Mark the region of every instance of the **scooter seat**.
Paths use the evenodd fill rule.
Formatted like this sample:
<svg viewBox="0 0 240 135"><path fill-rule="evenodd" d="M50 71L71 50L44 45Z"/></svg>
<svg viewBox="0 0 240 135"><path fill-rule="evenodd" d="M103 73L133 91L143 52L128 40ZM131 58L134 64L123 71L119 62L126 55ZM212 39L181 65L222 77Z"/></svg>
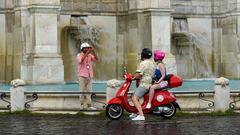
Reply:
<svg viewBox="0 0 240 135"><path fill-rule="evenodd" d="M161 90L162 91L170 89L170 87L168 86L154 90L157 91Z"/></svg>
<svg viewBox="0 0 240 135"><path fill-rule="evenodd" d="M171 88L168 86L158 89L154 90L156 91L162 91L169 90ZM145 94L149 93L150 89L145 93Z"/></svg>

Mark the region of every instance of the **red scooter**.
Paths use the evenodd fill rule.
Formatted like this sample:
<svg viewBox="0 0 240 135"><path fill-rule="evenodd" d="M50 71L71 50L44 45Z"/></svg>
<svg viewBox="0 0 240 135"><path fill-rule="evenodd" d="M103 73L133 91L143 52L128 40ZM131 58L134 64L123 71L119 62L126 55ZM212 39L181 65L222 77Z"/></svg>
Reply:
<svg viewBox="0 0 240 135"><path fill-rule="evenodd" d="M177 107L180 111L181 110L177 102L176 103L176 98L173 94L168 91L168 89L175 87L181 86L182 84L182 80L179 76L171 74L166 76L168 82L168 86L164 89L156 90L155 91L154 97L152 101L152 105L150 109L147 109L146 107L149 97L149 93L146 93L143 98L142 108L144 113L148 113L155 114L162 116L164 118L172 118L176 113L176 111ZM121 86L117 92L115 97L109 100L106 107L106 113L107 117L113 120L116 120L122 117L124 110L124 108L127 112L132 113L137 113L138 111L135 106L130 105L128 101L128 95L129 89L133 80L134 80L133 76L131 74L125 73L124 77L125 79L125 83L121 85Z"/></svg>

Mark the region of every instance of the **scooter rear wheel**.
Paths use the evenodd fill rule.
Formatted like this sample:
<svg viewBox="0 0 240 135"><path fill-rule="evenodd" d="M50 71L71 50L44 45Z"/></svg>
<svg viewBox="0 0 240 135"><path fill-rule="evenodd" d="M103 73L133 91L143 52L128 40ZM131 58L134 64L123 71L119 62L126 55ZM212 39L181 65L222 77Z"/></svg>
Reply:
<svg viewBox="0 0 240 135"><path fill-rule="evenodd" d="M107 117L113 120L116 120L122 117L124 111L122 107L120 105L116 104L111 104L107 105L106 109L106 113Z"/></svg>

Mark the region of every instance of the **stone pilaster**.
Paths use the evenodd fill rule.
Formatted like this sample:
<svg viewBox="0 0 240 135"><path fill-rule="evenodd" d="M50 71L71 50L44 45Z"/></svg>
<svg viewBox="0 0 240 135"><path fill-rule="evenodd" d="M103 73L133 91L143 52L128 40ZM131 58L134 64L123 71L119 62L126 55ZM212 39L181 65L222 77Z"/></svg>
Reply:
<svg viewBox="0 0 240 135"><path fill-rule="evenodd" d="M23 22L22 29L22 33L23 38L22 38L24 50L23 51L23 58L21 68L21 79L25 80L29 83L59 83L64 82L64 71L62 58L59 52L58 37L58 16L60 9L60 0L53 0L49 1L43 0L34 0L32 1L23 1L20 3L19 10L21 11L28 10L25 12L21 12L21 17Z"/></svg>
<svg viewBox="0 0 240 135"><path fill-rule="evenodd" d="M119 37L126 45L124 49L126 53L125 57L127 65L128 72L134 72L136 68L140 55L141 50L146 47L151 48L153 51L157 49L163 50L167 55L165 59L165 63L167 64L169 74L170 73L175 73L177 72L175 56L170 53L171 47L171 32L170 34L171 18L170 18L172 10L171 8L171 4L170 0L130 0L129 3L129 8L128 13L126 17L119 18L120 22ZM123 35L120 37L121 33ZM122 26L127 25L124 27Z"/></svg>
<svg viewBox="0 0 240 135"><path fill-rule="evenodd" d="M148 7L144 7L147 9L143 12L147 14L148 14L150 21L149 29L151 30L150 35L151 35L150 42L149 42L151 46L153 51L158 49L163 51L166 52L166 56L164 60L164 61L166 64L168 73L172 73L176 74L177 72L177 68L175 56L171 54L171 20L170 16L172 11L171 6L170 0L153 0L149 1L146 1Z"/></svg>
<svg viewBox="0 0 240 135"><path fill-rule="evenodd" d="M5 16L4 14L0 14L0 28L1 26L0 33L1 33L0 36L0 61L1 65L0 66L0 80L1 82L5 81L5 77L6 71L5 73L6 67L6 40L5 42L6 35L5 30L6 32L5 25L6 27Z"/></svg>

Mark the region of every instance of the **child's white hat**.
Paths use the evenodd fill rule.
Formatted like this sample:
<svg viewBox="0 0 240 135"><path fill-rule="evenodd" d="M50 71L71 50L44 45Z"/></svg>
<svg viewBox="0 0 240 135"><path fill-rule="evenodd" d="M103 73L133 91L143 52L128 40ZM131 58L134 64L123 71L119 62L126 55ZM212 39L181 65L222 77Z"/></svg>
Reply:
<svg viewBox="0 0 240 135"><path fill-rule="evenodd" d="M81 44L81 51L83 48L90 47L92 46L86 42L85 42Z"/></svg>

